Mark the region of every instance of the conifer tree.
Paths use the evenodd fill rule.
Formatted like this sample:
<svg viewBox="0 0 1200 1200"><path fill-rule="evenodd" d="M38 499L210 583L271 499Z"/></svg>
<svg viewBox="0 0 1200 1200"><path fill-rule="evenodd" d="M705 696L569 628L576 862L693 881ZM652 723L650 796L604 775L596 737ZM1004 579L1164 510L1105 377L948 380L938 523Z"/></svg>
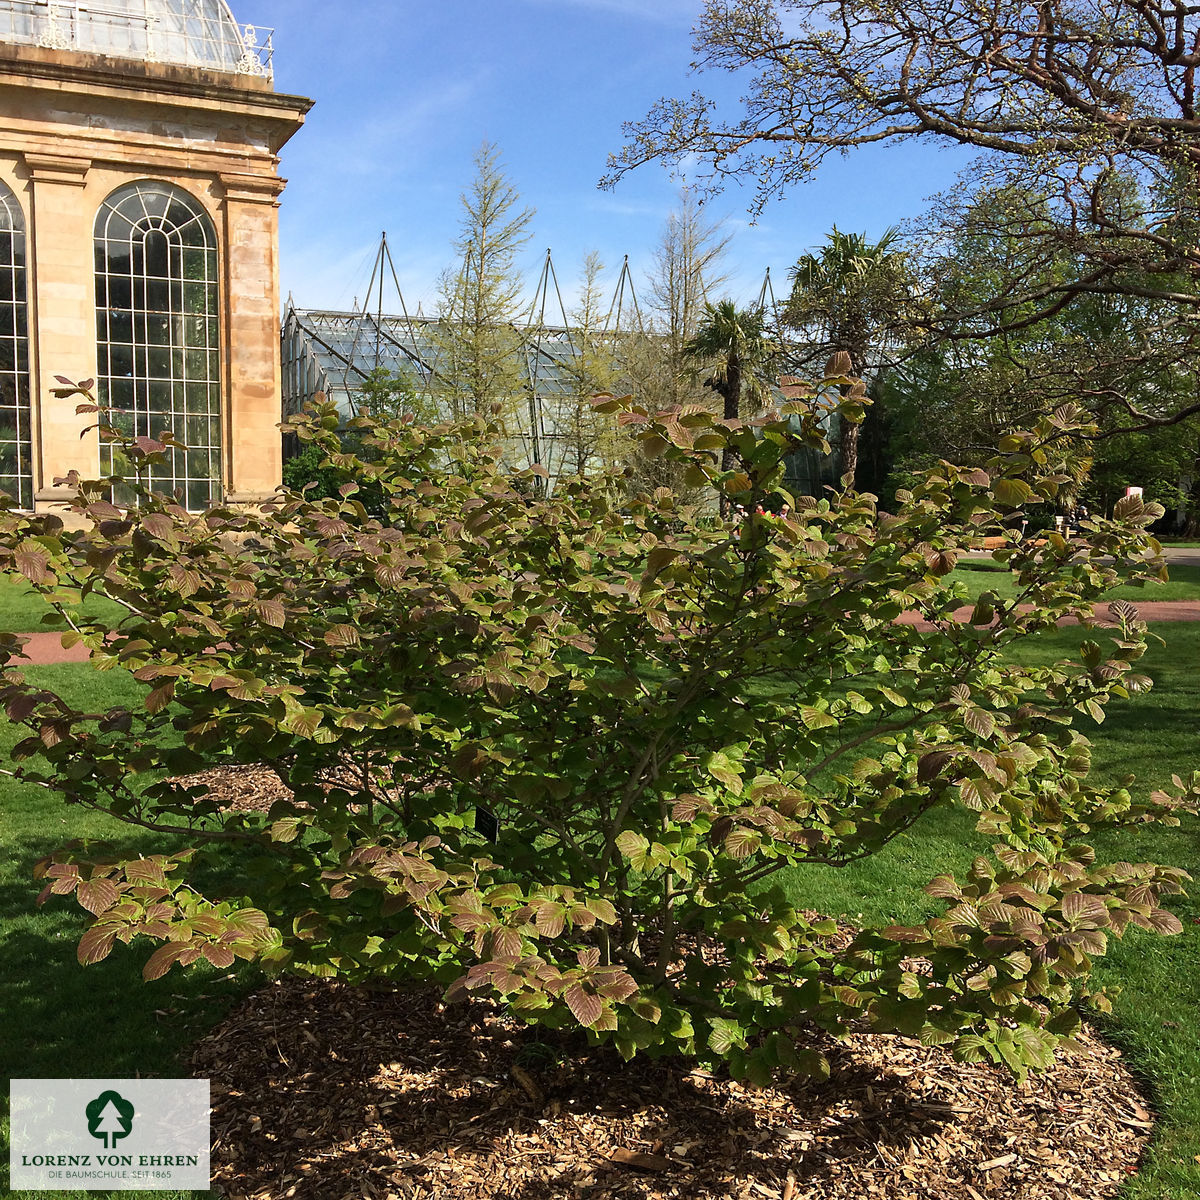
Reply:
<svg viewBox="0 0 1200 1200"><path fill-rule="evenodd" d="M521 205L520 195L504 171L498 146L485 141L474 156L475 176L461 198L460 236L455 244L459 262L441 276L436 387L450 413L456 417L485 412L499 405L505 429L519 442L528 419L525 379L520 365L525 336L519 325L523 281L515 259L528 240L535 210Z"/></svg>

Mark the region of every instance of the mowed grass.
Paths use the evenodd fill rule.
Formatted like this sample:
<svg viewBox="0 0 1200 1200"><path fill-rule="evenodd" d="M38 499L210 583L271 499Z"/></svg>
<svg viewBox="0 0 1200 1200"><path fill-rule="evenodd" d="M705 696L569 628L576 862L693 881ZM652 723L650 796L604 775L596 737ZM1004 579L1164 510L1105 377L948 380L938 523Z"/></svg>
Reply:
<svg viewBox="0 0 1200 1200"><path fill-rule="evenodd" d="M1160 1115L1154 1141L1141 1171L1123 1193L1131 1200L1195 1200L1200 1194L1200 922L1200 819L1187 817L1181 827L1107 831L1092 837L1099 855L1108 861L1157 862L1180 866L1197 877L1192 895L1169 902L1184 924L1184 934L1173 938L1154 937L1134 929L1099 962L1098 979L1113 994L1114 1014L1098 1022L1148 1087ZM1093 743L1096 778L1109 783L1136 773L1138 790L1169 784L1171 773L1188 774L1200 764L1200 624L1163 624L1154 629L1167 643L1153 647L1143 669L1156 681L1152 693L1112 705L1101 727L1083 717L1082 729ZM935 812L876 857L841 871L819 866L790 872L781 882L794 900L807 908L869 922L917 922L938 909L919 889L936 874L962 870L993 842L976 834L971 813L955 810ZM1077 628L1059 630L1021 648L1015 657L1030 662L1076 657L1079 644L1087 635Z"/></svg>
<svg viewBox="0 0 1200 1200"><path fill-rule="evenodd" d="M44 628L42 621L51 611L49 605L20 578L0 575L0 632L34 632ZM1108 598L1139 602L1173 600L1200 600L1200 565L1176 564L1170 567L1170 581L1164 584L1126 585L1113 589ZM986 559L970 559L960 562L951 579L966 586L971 604L985 591L994 591L1002 601L1013 598L1019 590L1016 578L1005 565ZM116 622L125 614L120 606L102 596L92 595L81 603L80 612L83 617Z"/></svg>
<svg viewBox="0 0 1200 1200"><path fill-rule="evenodd" d="M51 609L41 596L31 590L23 579L9 575L0 575L0 632L35 632L47 627L42 624L43 618L51 614ZM124 612L116 603L101 596L92 595L86 598L80 606L81 615L88 619L119 620Z"/></svg>
<svg viewBox="0 0 1200 1200"><path fill-rule="evenodd" d="M1136 604L1163 601L1200 601L1200 566L1189 564L1170 564L1169 569L1170 580L1164 583L1124 584L1115 588L1105 597L1109 600L1124 600ZM1016 597L1021 590L1017 577L1006 565L985 559L968 559L960 562L950 579L963 583L969 594L968 603L973 603L985 591L994 592L1002 602Z"/></svg>
<svg viewBox="0 0 1200 1200"><path fill-rule="evenodd" d="M187 1047L220 1020L233 1001L249 989L257 977L250 970L231 974L203 966L199 973L175 971L153 985L142 982L141 967L150 947L117 948L108 960L83 970L76 961L75 950L86 916L73 900L53 899L40 910L33 904L40 886L31 878L35 862L65 843L80 838L107 841L133 856L169 849L156 835L137 831L113 819L72 807L44 789L2 781L0 785L0 992L0 1063L5 1078L89 1078L182 1077ZM82 706L102 710L121 703L138 704L146 691L125 673L99 673L84 664L25 668L27 676ZM8 1090L5 1086L0 1134L0 1195L8 1195ZM0 761L5 762L18 734L6 721L0 725ZM200 1193L147 1192L151 1200L171 1200ZM79 1193L10 1193L23 1197L75 1196ZM91 1193L98 1196L129 1193Z"/></svg>
<svg viewBox="0 0 1200 1200"><path fill-rule="evenodd" d="M0 782L0 907L5 933L0 942L0 1056L8 1078L174 1076L185 1075L187 1048L258 981L254 972L175 971L156 984L143 984L139 971L148 949L118 947L110 959L85 971L75 962L75 946L85 921L74 901L56 900L37 911L32 864L64 842L80 837L106 839L135 854L164 849L156 837L70 806L43 790ZM1192 1200L1200 1194L1200 958L1200 905L1191 898L1171 902L1186 928L1178 939L1152 938L1135 931L1100 963L1100 979L1114 991L1115 1013L1103 1026L1146 1082L1161 1115L1144 1171L1127 1186L1127 1200ZM1104 726L1086 728L1095 745L1096 769L1104 779L1136 772L1142 788L1156 786L1200 763L1200 624L1159 626L1167 645L1156 647L1145 666L1157 685L1151 694L1113 706ZM961 868L988 845L974 833L969 813L939 812L870 861L840 872L817 867L792 872L783 882L803 906L870 921L915 921L935 908L919 889L932 875ZM1111 860L1162 861L1200 874L1200 822L1190 818L1181 830L1120 831L1096 837L1099 852ZM31 677L95 709L136 701L142 690L124 673L94 673L87 665L28 668ZM1083 632L1064 628L1021 650L1028 660L1075 656ZM0 1128L0 1195L5 1192L7 1125ZM15 741L15 731L0 724L0 760ZM143 1193L161 1200L179 1193Z"/></svg>

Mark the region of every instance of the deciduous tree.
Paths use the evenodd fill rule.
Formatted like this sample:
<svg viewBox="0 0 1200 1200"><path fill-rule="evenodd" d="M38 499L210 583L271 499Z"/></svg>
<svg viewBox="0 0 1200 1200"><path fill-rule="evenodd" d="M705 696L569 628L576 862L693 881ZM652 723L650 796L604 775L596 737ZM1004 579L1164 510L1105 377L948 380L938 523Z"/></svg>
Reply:
<svg viewBox="0 0 1200 1200"><path fill-rule="evenodd" d="M1024 307L1027 324L1056 315L1084 295L1132 298L1156 306L1154 344L1145 349L1155 372L1190 368L1200 348L1200 252L1195 234L1200 206L1200 123L1195 104L1195 74L1200 62L1200 14L1185 6L1138 0L1107 0L1084 8L1067 0L1006 0L986 6L946 0L709 0L695 32L696 67L701 71L736 72L747 79L740 111L731 112L701 93L660 102L643 121L629 127L629 143L612 161L609 183L641 163L657 159L706 164L711 187L732 179L757 182L756 207L811 177L828 156L866 146L926 138L979 151L954 201L961 206L1003 184L1010 194L1042 197L1046 220L1023 230L1034 264L1071 264L1067 275L1037 268L1007 291L945 321L941 335L960 336L959 322L1002 333L1013 308ZM1200 397L1194 389L1172 393L1173 405L1119 389L1120 378L1109 376L1109 402L1123 417L1101 433L1181 422L1200 410Z"/></svg>
<svg viewBox="0 0 1200 1200"><path fill-rule="evenodd" d="M522 369L523 332L518 326L524 282L515 258L529 239L534 209L521 206L519 194L504 172L498 147L486 141L475 154L475 175L467 191L460 196L461 216L457 264L443 274L440 285L441 299L436 336L438 355L434 366L435 390L446 411L457 417L488 412L497 405L505 417L505 431L513 437L524 419L525 379Z"/></svg>

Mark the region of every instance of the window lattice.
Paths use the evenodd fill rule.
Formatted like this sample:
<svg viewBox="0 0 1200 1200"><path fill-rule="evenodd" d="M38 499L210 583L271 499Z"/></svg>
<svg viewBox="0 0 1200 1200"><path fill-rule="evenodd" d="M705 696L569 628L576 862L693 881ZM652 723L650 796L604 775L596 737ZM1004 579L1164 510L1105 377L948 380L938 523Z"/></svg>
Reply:
<svg viewBox="0 0 1200 1200"><path fill-rule="evenodd" d="M115 427L138 436L155 437L168 430L187 448L169 451L170 463L154 470L150 482L155 490L177 495L189 509L200 510L221 498L221 437L217 236L211 220L192 197L179 189L155 182L139 182L120 189L104 203L96 222L96 268L99 401L108 408ZM112 444L101 447L101 469L106 474L128 474L129 466Z"/></svg>
<svg viewBox="0 0 1200 1200"><path fill-rule="evenodd" d="M24 219L16 197L0 183L0 490L11 494L22 508L33 508L33 487L26 265L26 240Z"/></svg>

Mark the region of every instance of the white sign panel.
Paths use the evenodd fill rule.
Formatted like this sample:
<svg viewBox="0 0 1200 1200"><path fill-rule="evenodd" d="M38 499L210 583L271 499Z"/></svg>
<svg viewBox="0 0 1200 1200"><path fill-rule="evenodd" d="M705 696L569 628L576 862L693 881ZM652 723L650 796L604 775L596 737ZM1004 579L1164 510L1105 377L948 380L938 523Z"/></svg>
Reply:
<svg viewBox="0 0 1200 1200"><path fill-rule="evenodd" d="M11 1186L14 1191L101 1191L208 1190L210 1186L210 1086L208 1080L13 1080L11 1084Z"/></svg>

